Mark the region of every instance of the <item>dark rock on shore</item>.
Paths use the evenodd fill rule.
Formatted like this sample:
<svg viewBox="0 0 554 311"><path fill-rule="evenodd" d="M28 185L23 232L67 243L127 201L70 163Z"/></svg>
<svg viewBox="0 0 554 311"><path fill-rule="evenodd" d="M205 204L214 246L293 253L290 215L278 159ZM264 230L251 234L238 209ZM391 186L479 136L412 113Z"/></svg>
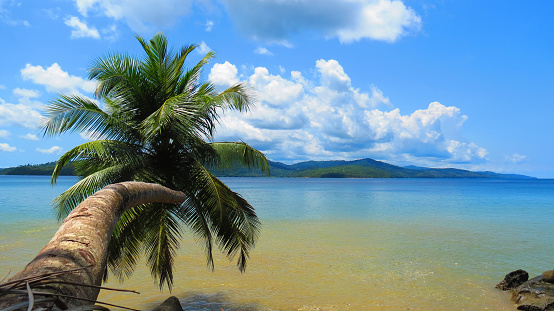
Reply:
<svg viewBox="0 0 554 311"><path fill-rule="evenodd" d="M552 270L547 271L541 275L529 280L525 280L522 284L512 287L508 284L515 284L524 279L528 278L528 274L523 270L517 270L508 274L503 281L496 286L498 288L502 290L512 290L512 300L518 305L517 310L534 311L554 311L554 283L550 282L551 279L554 275Z"/></svg>
<svg viewBox="0 0 554 311"><path fill-rule="evenodd" d="M529 280L529 275L525 270L519 269L520 270L513 271L507 274L504 279L503 281L496 285L496 288L505 291L516 288L524 283Z"/></svg>
<svg viewBox="0 0 554 311"><path fill-rule="evenodd" d="M543 281L551 283L554 283L554 270L548 270L544 272L543 271L542 277Z"/></svg>
<svg viewBox="0 0 554 311"><path fill-rule="evenodd" d="M174 296L172 296L167 299L161 304L151 310L154 311L183 311L183 309L180 302L178 298Z"/></svg>

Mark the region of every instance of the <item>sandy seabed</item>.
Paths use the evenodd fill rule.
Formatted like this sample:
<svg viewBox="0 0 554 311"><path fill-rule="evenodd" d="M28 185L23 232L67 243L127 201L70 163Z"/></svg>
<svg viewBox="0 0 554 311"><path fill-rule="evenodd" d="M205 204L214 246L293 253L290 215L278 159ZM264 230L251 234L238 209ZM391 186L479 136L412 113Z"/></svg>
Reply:
<svg viewBox="0 0 554 311"><path fill-rule="evenodd" d="M461 232L449 232L445 229L435 232L415 227L394 227L389 224L360 222L327 222L274 221L265 223L258 245L252 253L246 273L241 274L236 267L222 256L216 257L216 270L212 272L206 267L201 247L191 238L184 241L176 262L176 271L174 288L171 293L167 290L160 292L142 263L132 278L121 285L116 281L109 282L107 286L123 287L141 292L140 296L110 292L103 292L99 299L141 309L151 308L171 295L175 295L192 310L511 310L516 308L509 300L508 294L496 290L494 286L504 275L498 271L499 279L494 279L489 275L497 273L493 262L486 262L486 257L479 253L469 254L453 245L458 241L461 247L467 247Z"/></svg>

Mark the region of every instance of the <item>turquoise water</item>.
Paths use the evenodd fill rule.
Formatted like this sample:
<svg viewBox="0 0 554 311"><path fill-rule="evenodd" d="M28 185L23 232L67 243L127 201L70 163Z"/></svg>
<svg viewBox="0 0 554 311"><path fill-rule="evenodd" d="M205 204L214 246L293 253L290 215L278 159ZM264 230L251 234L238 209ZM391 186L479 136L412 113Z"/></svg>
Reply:
<svg viewBox="0 0 554 311"><path fill-rule="evenodd" d="M22 222L35 221L51 221L55 219L54 213L50 207L50 203L55 197L75 183L78 179L75 177L61 176L56 185L50 186L50 176L9 176L1 175L0 180L0 226L7 226Z"/></svg>
<svg viewBox="0 0 554 311"><path fill-rule="evenodd" d="M233 190L240 193L255 207L263 225L262 233L246 273L241 274L223 258L216 260L216 272L206 270L202 249L189 234L184 237L183 249L176 261L176 289L173 293L197 310L427 310L499 310L514 309L506 295L493 288L509 271L522 268L534 275L553 268L550 242L554 234L554 180L400 179L291 179L269 178L223 178ZM49 186L49 177L29 176L0 176L0 274L19 269L49 240L57 224L48 202L77 180L73 177L63 177L55 187ZM111 302L129 303L138 308L146 308L168 296L167 291L160 294L146 269L140 268L122 287L140 290L142 297L138 299L106 292L101 298Z"/></svg>
<svg viewBox="0 0 554 311"><path fill-rule="evenodd" d="M424 221L438 221L457 222L462 220L490 224L508 224L514 222L548 226L553 222L545 222L543 217L554 210L554 180L487 180L465 179L290 179L268 178L224 178L223 180L255 206L261 218L277 219L364 219L417 222Z"/></svg>

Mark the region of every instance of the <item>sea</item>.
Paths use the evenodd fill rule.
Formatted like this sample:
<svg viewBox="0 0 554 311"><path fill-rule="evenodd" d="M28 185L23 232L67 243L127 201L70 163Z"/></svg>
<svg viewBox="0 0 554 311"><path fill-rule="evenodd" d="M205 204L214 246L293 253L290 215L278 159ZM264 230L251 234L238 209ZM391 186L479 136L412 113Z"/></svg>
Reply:
<svg viewBox="0 0 554 311"><path fill-rule="evenodd" d="M224 255L216 255L214 271L207 267L201 242L186 229L175 262L175 281L172 290L160 290L143 261L138 265L134 274L122 283L116 279L109 280L104 286L137 291L141 294L103 291L98 300L137 309L149 310L171 295L178 297L186 310L226 311L257 310L516 310L509 293L494 289L509 271L524 269L533 277L554 268L552 241L554 237L554 180L537 179L507 180L472 179L351 179L221 178L224 182L250 202L255 208L263 225L256 247L251 254L246 272L242 273ZM50 205L51 200L78 180L74 177L60 177L56 186L51 186L47 176L0 176L0 279L22 269L50 239L59 224Z"/></svg>

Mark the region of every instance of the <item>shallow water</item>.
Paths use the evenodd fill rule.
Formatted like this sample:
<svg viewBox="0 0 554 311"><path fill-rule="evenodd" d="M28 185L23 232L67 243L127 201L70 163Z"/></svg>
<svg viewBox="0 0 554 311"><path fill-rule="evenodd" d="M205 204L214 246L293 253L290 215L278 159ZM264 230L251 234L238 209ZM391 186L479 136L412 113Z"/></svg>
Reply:
<svg viewBox="0 0 554 311"><path fill-rule="evenodd" d="M554 207L554 183L550 181L405 180L331 180L230 178L224 180L255 206L263 223L262 233L244 274L222 256L217 257L215 272L207 269L202 248L189 233L185 236L176 263L175 285L172 292L186 304L188 310L515 310L507 295L493 288L507 272L522 268L534 275L551 268L551 251L546 242L554 235L554 220L550 216ZM3 222L0 231L0 273L21 269L50 238L57 226L51 217L46 219ZM99 300L141 309L150 308L169 296L169 291L160 292L142 263L131 279L122 284L112 279L106 286L138 290L142 295L103 292ZM14 204L4 191L2 204ZM42 209L34 214L46 213ZM0 209L1 215L9 214ZM0 192L4 189L0 180Z"/></svg>

